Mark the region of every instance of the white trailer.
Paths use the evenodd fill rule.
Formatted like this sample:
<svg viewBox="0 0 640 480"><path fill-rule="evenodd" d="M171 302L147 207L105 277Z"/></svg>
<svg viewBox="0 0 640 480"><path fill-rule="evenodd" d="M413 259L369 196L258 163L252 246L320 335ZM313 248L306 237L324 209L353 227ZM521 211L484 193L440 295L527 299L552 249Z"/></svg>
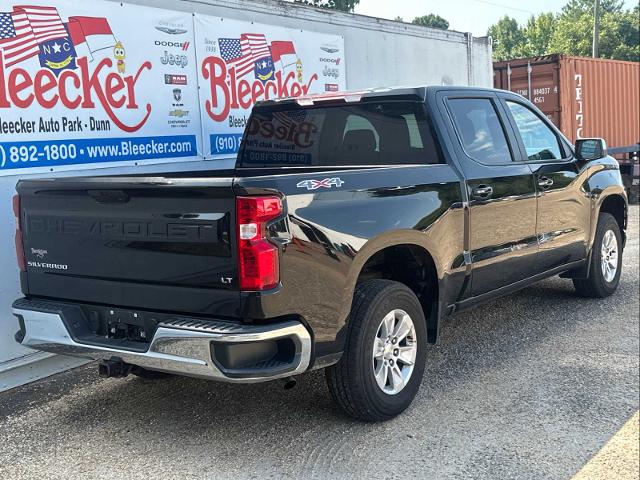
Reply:
<svg viewBox="0 0 640 480"><path fill-rule="evenodd" d="M317 47L333 54L331 67L341 62L341 68L328 70L338 85L337 75L344 75L339 84L349 90L380 86L413 85L470 85L491 87L493 83L490 38L474 38L471 34L427 28L399 22L308 7L288 2L268 0L206 0L177 2L172 0L133 0L123 5L119 2L91 1L76 5L70 0L49 0L46 5L59 6L60 16L69 32L73 21L78 26L93 8L97 13L95 22L112 19L105 12L119 12L120 21L128 16L132 25L142 24L148 18L160 17L193 19L186 29L173 28L171 21L164 22L166 32L173 34L197 28L199 18L212 22L237 21L287 30L310 43L319 35L340 39L334 48ZM24 349L13 340L18 325L11 311L11 303L20 296L19 276L14 249L15 222L11 206L15 185L20 178L118 174L228 168L233 165L234 155L230 152L214 155L201 146L202 139L208 137L210 127L203 112L206 99L200 84L198 109L202 119L193 117L198 126L198 153L190 158L176 157L158 159L148 158L116 162L52 163L44 167L39 162L33 167L0 170L0 239L5 247L0 250L1 275L0 280L0 391L79 364L76 359L57 357ZM20 153L12 143L16 137L4 120L32 114L38 105L18 111L14 104L24 96L7 96L9 68L5 50L5 62L0 66L0 130L0 147ZM173 88L173 106L171 122L179 122L181 117L190 113L183 103L181 88ZM42 56L47 43L40 45L40 55L31 59L36 68L46 65L63 65L70 57L52 60ZM99 38L73 39L78 60L80 47L86 48L95 55L99 50L95 45ZM206 53L208 32L196 32L195 41L200 36L204 43L195 45L199 61ZM132 45L128 42L128 50L137 47L158 60L154 45ZM19 7L20 2L0 0L0 11L7 12ZM184 67L173 54L168 53L162 63ZM163 82L183 84L181 75L170 75ZM83 17L71 18L71 10L77 7ZM118 68L125 72L125 62L116 55ZM0 161L9 162L9 152L0 152ZM155 45L173 45L169 40L156 40ZM69 73L66 78L67 89L75 81ZM162 34L156 21L151 34ZM20 140L26 143L34 139L23 135ZM324 80L325 89L329 91L333 84ZM64 134L57 133L57 141L64 141ZM63 76L59 75L55 81L63 82ZM47 140L41 134L37 140ZM102 28L99 22L93 28ZM168 87L158 85L158 90Z"/></svg>

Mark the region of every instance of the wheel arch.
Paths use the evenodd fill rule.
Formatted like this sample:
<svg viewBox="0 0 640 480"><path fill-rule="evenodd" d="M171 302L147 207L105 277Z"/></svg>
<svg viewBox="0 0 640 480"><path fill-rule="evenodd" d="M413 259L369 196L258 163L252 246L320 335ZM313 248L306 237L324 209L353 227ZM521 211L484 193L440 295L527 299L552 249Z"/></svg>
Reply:
<svg viewBox="0 0 640 480"><path fill-rule="evenodd" d="M424 232L412 231L397 231L369 240L355 257L349 271L345 294L346 315L348 316L354 292L358 282L368 279L379 278L397 281L404 284L412 290L420 300L427 322L428 341L433 344L436 340L441 311L440 304L442 268L438 263L437 248L425 240Z"/></svg>
<svg viewBox="0 0 640 480"><path fill-rule="evenodd" d="M626 194L622 185L610 185L597 196L593 196L595 200L593 204L591 220L591 225L588 240L587 258L584 266L561 274L562 278L585 279L589 276L598 221L601 213L609 213L615 218L620 228L620 232L622 237L622 251L626 242L627 208L627 203Z"/></svg>
<svg viewBox="0 0 640 480"><path fill-rule="evenodd" d="M626 232L628 204L623 185L609 186L596 200L596 204L594 210L594 216L592 220L592 225L590 237L590 252L591 252L595 238L597 222L601 213L610 213L615 219L619 226L623 241L623 249L626 242Z"/></svg>
<svg viewBox="0 0 640 480"><path fill-rule="evenodd" d="M609 213L615 218L620 228L621 233L624 238L627 224L627 202L625 197L621 194L614 193L603 198L599 208L598 216L602 213Z"/></svg>

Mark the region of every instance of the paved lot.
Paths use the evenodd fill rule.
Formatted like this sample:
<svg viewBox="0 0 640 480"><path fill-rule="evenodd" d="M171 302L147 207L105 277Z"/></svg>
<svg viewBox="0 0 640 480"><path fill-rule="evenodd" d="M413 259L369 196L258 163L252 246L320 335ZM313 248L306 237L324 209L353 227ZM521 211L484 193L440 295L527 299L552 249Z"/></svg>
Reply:
<svg viewBox="0 0 640 480"><path fill-rule="evenodd" d="M133 378L99 380L93 366L87 366L0 395L0 479L105 477L112 478L361 478L447 478L546 479L571 478L602 449L593 464L605 464L605 479L607 461L626 456L616 445L637 445L637 433L618 442L614 436L639 408L638 207L633 207L622 281L618 293L602 302L575 297L570 281L555 278L475 310L454 316L445 326L440 344L430 348L424 384L412 407L401 417L381 425L359 424L341 415L331 402L320 371L300 378L297 388L285 392L276 384L234 386L184 378L149 381ZM623 470L637 474L637 468Z"/></svg>

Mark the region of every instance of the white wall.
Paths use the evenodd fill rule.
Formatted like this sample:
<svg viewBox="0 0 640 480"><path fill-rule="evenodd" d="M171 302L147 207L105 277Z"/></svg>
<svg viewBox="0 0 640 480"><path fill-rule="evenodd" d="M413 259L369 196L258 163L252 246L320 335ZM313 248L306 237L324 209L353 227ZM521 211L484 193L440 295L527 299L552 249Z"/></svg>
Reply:
<svg viewBox="0 0 640 480"><path fill-rule="evenodd" d="M323 9L311 8L288 2L265 0L201 0L197 2L168 0L130 0L129 3L204 14L226 18L263 23L344 36L346 54L347 84L349 89L383 86L412 85L435 85L448 84L492 87L493 81L490 44L488 37L474 38L465 33L427 28L409 24L360 15L347 14ZM470 50L473 66L470 73L468 67Z"/></svg>
<svg viewBox="0 0 640 480"><path fill-rule="evenodd" d="M431 29L374 18L309 8L285 2L245 0L202 0L198 2L167 0L134 0L129 3L190 12L197 12L227 18L277 25L340 35L344 36L347 85L349 89L380 86L405 85L438 85L442 84L492 86L491 44L487 38L472 38L469 34ZM70 361L50 360L40 368L29 367L27 374L15 376L16 367L46 357L23 348L14 341L13 336L17 328L17 321L10 312L11 303L20 296L19 282L14 249L14 221L11 209L11 198L19 178L36 178L22 171L15 175L0 177L0 389L33 379L73 365ZM133 167L103 168L99 165L92 169L41 175L46 177L63 175L72 176L96 174L139 173L189 169L228 168L231 162L195 162ZM3 381L9 374L11 369L12 381Z"/></svg>

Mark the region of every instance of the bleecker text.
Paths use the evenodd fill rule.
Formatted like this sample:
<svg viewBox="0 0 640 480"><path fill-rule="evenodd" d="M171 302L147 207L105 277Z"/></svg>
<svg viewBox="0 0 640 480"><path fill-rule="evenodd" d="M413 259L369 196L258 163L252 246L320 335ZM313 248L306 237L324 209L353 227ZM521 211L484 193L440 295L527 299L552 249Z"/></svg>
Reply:
<svg viewBox="0 0 640 480"><path fill-rule="evenodd" d="M251 119L247 132L249 136L254 136L259 133L262 137L267 139L274 138L278 140L284 140L293 143L301 148L307 148L313 145L312 134L317 133L317 128L313 123L307 122L302 122L298 125L292 123L289 127L283 125L275 126L271 121L261 121L255 117Z"/></svg>
<svg viewBox="0 0 640 480"><path fill-rule="evenodd" d="M2 52L0 52L0 109L7 108L29 109L34 103L45 109L52 109L61 104L68 109L94 109L97 101L104 110L110 120L122 130L128 132L138 131L145 123L151 112L151 105L147 102L144 116L139 122L133 125L126 124L118 118L117 110L121 108L138 109L135 87L143 70L151 70L152 64L148 60L142 64L134 75L124 77L110 70L113 66L112 60L108 58L101 60L90 73L87 58L80 58L76 61L80 71L65 70L57 77L50 70L41 69L32 76L26 69L16 67L10 70L5 70Z"/></svg>
<svg viewBox="0 0 640 480"><path fill-rule="evenodd" d="M209 97L205 102L205 109L210 118L217 122L221 122L226 120L231 109L249 109L257 100L292 96L295 97L307 94L313 82L318 79L317 74L313 74L305 85L295 81L295 72L289 72L283 75L281 71L275 73L275 80L268 81L263 84L260 80L250 81L236 78L235 68L228 69L224 59L212 55L203 60L201 67L203 78L209 81Z"/></svg>

